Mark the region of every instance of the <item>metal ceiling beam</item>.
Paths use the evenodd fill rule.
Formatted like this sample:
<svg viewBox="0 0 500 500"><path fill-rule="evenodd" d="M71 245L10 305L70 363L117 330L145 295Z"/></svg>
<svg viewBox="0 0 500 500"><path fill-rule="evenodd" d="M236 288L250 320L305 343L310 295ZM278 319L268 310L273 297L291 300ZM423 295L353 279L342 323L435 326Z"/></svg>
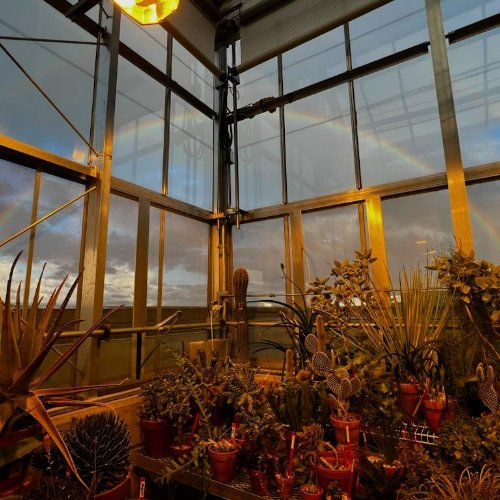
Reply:
<svg viewBox="0 0 500 500"><path fill-rule="evenodd" d="M79 16L84 14L98 4L100 0L79 0L76 4L71 6L66 12L65 15L72 21Z"/></svg>

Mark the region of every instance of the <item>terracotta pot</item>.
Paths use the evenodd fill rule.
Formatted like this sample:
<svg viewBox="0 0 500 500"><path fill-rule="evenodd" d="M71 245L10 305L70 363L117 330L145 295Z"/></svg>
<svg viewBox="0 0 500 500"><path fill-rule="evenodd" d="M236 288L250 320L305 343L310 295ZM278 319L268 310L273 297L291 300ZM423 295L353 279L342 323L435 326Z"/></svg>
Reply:
<svg viewBox="0 0 500 500"><path fill-rule="evenodd" d="M113 488L109 490L103 492L94 496L94 500L123 500L127 499L129 495L130 483L130 472L122 482L117 485Z"/></svg>
<svg viewBox="0 0 500 500"><path fill-rule="evenodd" d="M351 470L347 469L333 470L326 467L323 467L311 461L311 466L315 472L317 480L318 485L325 490L327 489L329 482L336 481L339 487L346 493L350 494L350 488L355 481L351 481Z"/></svg>
<svg viewBox="0 0 500 500"><path fill-rule="evenodd" d="M269 476L265 472L255 469L248 469L252 491L255 495L264 496L264 497L269 496Z"/></svg>
<svg viewBox="0 0 500 500"><path fill-rule="evenodd" d="M311 493L306 490L313 485L309 484L302 484L300 487L300 493L302 500L321 500L323 493L324 490L318 485L316 485L317 492L315 493Z"/></svg>
<svg viewBox="0 0 500 500"><path fill-rule="evenodd" d="M353 420L343 420L338 418L333 415L330 415L330 422L333 429L337 445L346 445L348 442L347 437L349 432L349 441L352 447L357 448L359 444L359 440L361 427L361 418L357 415L352 414Z"/></svg>
<svg viewBox="0 0 500 500"><path fill-rule="evenodd" d="M232 481L234 477L236 468L236 461L238 454L238 449L230 452L218 452L209 447L208 449L208 453L215 480L220 482L227 483Z"/></svg>
<svg viewBox="0 0 500 500"><path fill-rule="evenodd" d="M190 454L191 450L193 449L193 445L183 444L177 444L169 446L169 451L173 458L178 458L188 454Z"/></svg>
<svg viewBox="0 0 500 500"><path fill-rule="evenodd" d="M283 476L280 474L275 474L275 479L277 490L278 495L280 499L287 499L291 498L293 494L293 490L295 482L295 475L293 472L292 475L288 476L289 475Z"/></svg>
<svg viewBox="0 0 500 500"><path fill-rule="evenodd" d="M32 452L29 452L15 460L0 467L0 497L16 494L22 487L28 486L32 479L25 480L26 473L31 460ZM0 437L0 450L8 452L9 447L15 448L21 440L36 436L41 433L43 429L41 425L36 424L16 431L7 432Z"/></svg>
<svg viewBox="0 0 500 500"><path fill-rule="evenodd" d="M140 418L140 426L142 433L143 441L147 455L153 458L161 458L167 456L168 451L171 440L171 430L165 421L153 421Z"/></svg>
<svg viewBox="0 0 500 500"><path fill-rule="evenodd" d="M422 403L423 405L425 419L427 424L429 428L433 433L437 433L439 430L443 416L444 411L446 407L446 401L435 401L427 399L424 399Z"/></svg>
<svg viewBox="0 0 500 500"><path fill-rule="evenodd" d="M412 419L416 409L421 396L421 392L419 384L414 383L398 383L398 400L400 407L408 418Z"/></svg>

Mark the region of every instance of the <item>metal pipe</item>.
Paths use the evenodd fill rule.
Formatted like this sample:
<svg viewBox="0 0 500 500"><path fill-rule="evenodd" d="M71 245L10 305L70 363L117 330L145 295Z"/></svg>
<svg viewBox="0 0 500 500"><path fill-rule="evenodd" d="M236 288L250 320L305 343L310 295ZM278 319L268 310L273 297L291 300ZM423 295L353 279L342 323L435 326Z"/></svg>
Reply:
<svg viewBox="0 0 500 500"><path fill-rule="evenodd" d="M77 44L82 45L98 45L98 43L96 42L83 41L73 40L53 39L45 38L23 37L10 36L0 35L0 40L23 41L51 43Z"/></svg>
<svg viewBox="0 0 500 500"><path fill-rule="evenodd" d="M0 243L0 248L24 233L35 227L39 224L62 210L77 201L84 196L96 189L96 186L94 186L89 189L83 193L75 197L69 201L50 212L40 219L37 220L31 224L17 232L16 233Z"/></svg>
<svg viewBox="0 0 500 500"><path fill-rule="evenodd" d="M162 328L158 328L157 326L147 326L143 327L127 327L104 330L105 329L95 330L90 337L101 337L105 335L131 334L140 333L148 333L155 332L160 333L163 331L168 329L168 325ZM189 323L177 325L171 329L174 331L201 328L210 328L210 322L204 322L202 323ZM78 338L87 332L85 331L74 331L70 332L63 332L59 338Z"/></svg>
<svg viewBox="0 0 500 500"><path fill-rule="evenodd" d="M296 101L340 85L346 83L351 80L356 79L428 53L429 42L424 42L419 44L366 64L340 74L310 85L298 90L286 94L282 96L265 98L255 103L246 106L237 110L239 115L238 121L250 118L267 111L273 111L277 108ZM229 123L233 122L235 118L234 113L228 115L227 119Z"/></svg>

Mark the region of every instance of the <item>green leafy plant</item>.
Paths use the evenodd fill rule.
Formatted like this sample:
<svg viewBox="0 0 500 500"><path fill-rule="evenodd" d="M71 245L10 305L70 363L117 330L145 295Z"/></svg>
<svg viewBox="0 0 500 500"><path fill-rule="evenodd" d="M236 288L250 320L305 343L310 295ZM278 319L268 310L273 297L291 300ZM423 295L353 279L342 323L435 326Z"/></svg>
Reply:
<svg viewBox="0 0 500 500"><path fill-rule="evenodd" d="M461 470L470 466L478 472L484 464L495 466L500 455L500 423L497 415L488 415L478 418L462 417L443 423L440 429L439 445L435 451L440 457Z"/></svg>
<svg viewBox="0 0 500 500"><path fill-rule="evenodd" d="M64 311L82 275L74 281L57 312L56 304L61 291L66 282L66 277L50 296L42 311L40 293L43 271L38 281L30 310L23 313L20 296L20 284L17 290L15 302L11 300L12 281L14 269L21 254L18 254L11 268L7 285L5 300L0 300L0 433L7 432L9 428L16 428L16 422L28 414L41 424L63 455L72 471L79 478L74 462L60 434L44 406L69 406L99 405L99 403L76 401L67 397L76 393L108 387L100 385L65 388L46 388L42 387L75 353L85 341L117 308L111 310L97 321L62 354L46 368L41 370L42 365L60 335L81 320L73 320L61 325ZM20 450L15 447L10 450L4 450L1 456L0 465L16 459ZM24 448L22 452L32 451ZM51 322L52 315L56 318ZM34 442L32 448L38 444Z"/></svg>
<svg viewBox="0 0 500 500"><path fill-rule="evenodd" d="M439 281L460 298L464 318L490 352L496 357L496 361L500 360L500 355L497 351L495 346L497 342L496 337L500 328L500 267L484 260L476 261L474 252L466 253L459 247L446 254L437 255L429 269L437 271Z"/></svg>

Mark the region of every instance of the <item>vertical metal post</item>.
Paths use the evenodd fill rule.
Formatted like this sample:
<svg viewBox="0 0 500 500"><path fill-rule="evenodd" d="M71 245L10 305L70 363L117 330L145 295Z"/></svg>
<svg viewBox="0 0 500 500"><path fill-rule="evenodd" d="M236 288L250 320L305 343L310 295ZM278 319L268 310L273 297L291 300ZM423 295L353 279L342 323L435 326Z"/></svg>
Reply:
<svg viewBox="0 0 500 500"><path fill-rule="evenodd" d="M473 248L473 242L463 168L453 96L444 31L440 0L425 0L433 67L443 143L451 211L454 234L458 245L466 252L470 252Z"/></svg>
<svg viewBox="0 0 500 500"><path fill-rule="evenodd" d="M359 190L363 188L360 158L359 143L357 114L354 83L351 79L348 83L349 99L351 123L351 127L354 167L356 188ZM358 219L361 248L364 252L367 248L366 228L365 219L365 207L363 203L357 203L358 213ZM351 50L349 25L347 22L344 26L344 34L346 61L346 68L348 71L352 70L352 54Z"/></svg>
<svg viewBox="0 0 500 500"><path fill-rule="evenodd" d="M163 154L163 165L162 186L161 191L163 195L167 195L169 190L168 182L169 168L170 137L170 124L172 92L169 88L165 87L164 123ZM166 76L171 77L172 75L173 40L171 35L167 34L167 45Z"/></svg>
<svg viewBox="0 0 500 500"><path fill-rule="evenodd" d="M98 36L98 69L94 76L95 94L95 104L93 118L93 148L100 153L97 158L92 158L91 162L96 164L100 174L94 182L96 188L89 196L86 216L84 265L85 271L83 277L81 299L81 315L84 319L83 328L88 327L102 315L106 261L107 236L110 194L114 115L116 96L116 81L118 65L119 34L120 28L120 9L115 5L111 21L107 19L103 22L109 31L106 37ZM78 366L77 385L97 383L99 379L100 352L97 339L89 339L78 351Z"/></svg>
<svg viewBox="0 0 500 500"><path fill-rule="evenodd" d="M280 106L279 109L280 142L281 168L282 190L282 203L284 204L288 203L287 177L286 158L286 137L285 110L284 106ZM278 77L279 95L282 96L284 92L283 73L282 55L280 54L277 59L278 63Z"/></svg>
<svg viewBox="0 0 500 500"><path fill-rule="evenodd" d="M298 287L303 291L305 290L304 259L304 246L303 241L302 220L301 211L298 209L293 209L290 213L291 241L292 255L292 261L293 279L296 285L295 289L293 291L294 294L299 293ZM300 301L302 306L304 305L299 297L295 297L296 302Z"/></svg>
<svg viewBox="0 0 500 500"><path fill-rule="evenodd" d="M234 155L234 165L235 187L235 200L236 222L236 228L239 229L240 225L239 198L239 181L238 136L237 107L237 88L236 79L233 77L233 114L234 118L233 123L233 133ZM236 67L236 43L232 42L232 65L233 71Z"/></svg>
<svg viewBox="0 0 500 500"><path fill-rule="evenodd" d="M26 318L29 310L29 299L33 258L34 254L36 227L34 227L29 231L28 249L26 259L26 265L24 285L23 308L23 317ZM35 173L33 197L31 219L31 223L34 223L37 219L38 207L41 183L41 173L38 169Z"/></svg>
<svg viewBox="0 0 500 500"><path fill-rule="evenodd" d="M373 256L378 259L372 265L375 281L382 289L388 289L390 285L387 262L383 218L381 198L377 195L370 195L366 201L366 207L370 240L373 251Z"/></svg>
<svg viewBox="0 0 500 500"><path fill-rule="evenodd" d="M150 205L149 200L142 198L139 201L139 206L137 230L135 271L134 288L133 319L133 327L147 326L147 305L148 271L149 239L149 225ZM144 333L138 333L132 337L131 375L133 379L138 379L142 377L141 368L142 362L145 356L146 337Z"/></svg>

